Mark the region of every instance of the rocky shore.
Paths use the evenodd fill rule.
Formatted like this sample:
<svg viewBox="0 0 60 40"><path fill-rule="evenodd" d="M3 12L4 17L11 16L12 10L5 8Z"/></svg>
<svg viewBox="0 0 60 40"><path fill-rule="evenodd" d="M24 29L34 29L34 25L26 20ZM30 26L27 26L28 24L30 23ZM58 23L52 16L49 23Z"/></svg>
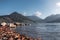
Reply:
<svg viewBox="0 0 60 40"><path fill-rule="evenodd" d="M28 37L24 35L20 35L20 33L15 32L17 31L11 30L10 29L8 26L0 26L0 40L41 40L41 38L37 38L37 39L30 37Z"/></svg>

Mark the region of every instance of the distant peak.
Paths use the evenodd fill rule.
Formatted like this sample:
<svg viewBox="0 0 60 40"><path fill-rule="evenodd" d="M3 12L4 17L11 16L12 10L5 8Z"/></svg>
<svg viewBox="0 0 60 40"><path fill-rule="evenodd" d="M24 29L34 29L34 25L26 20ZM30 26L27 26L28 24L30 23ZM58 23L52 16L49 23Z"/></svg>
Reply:
<svg viewBox="0 0 60 40"><path fill-rule="evenodd" d="M19 13L17 12L12 12L15 13Z"/></svg>
<svg viewBox="0 0 60 40"><path fill-rule="evenodd" d="M20 14L18 12L14 12L9 15L19 14L18 15Z"/></svg>

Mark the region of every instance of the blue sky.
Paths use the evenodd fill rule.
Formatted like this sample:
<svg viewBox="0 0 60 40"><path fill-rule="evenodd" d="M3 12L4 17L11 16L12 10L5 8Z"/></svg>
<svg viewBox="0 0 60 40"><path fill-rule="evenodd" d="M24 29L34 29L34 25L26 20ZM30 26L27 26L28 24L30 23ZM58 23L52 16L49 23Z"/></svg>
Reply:
<svg viewBox="0 0 60 40"><path fill-rule="evenodd" d="M6 15L11 13L15 11L16 11L26 16L35 15L41 18L44 18L48 16L54 14L52 15L60 14L60 0L0 0L0 15Z"/></svg>

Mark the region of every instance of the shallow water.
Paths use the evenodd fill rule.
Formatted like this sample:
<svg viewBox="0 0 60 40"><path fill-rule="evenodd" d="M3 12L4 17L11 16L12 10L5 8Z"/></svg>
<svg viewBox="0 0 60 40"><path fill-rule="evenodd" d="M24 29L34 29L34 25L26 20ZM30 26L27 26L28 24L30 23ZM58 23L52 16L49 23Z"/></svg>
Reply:
<svg viewBox="0 0 60 40"><path fill-rule="evenodd" d="M24 35L35 38L41 37L42 39L43 40L60 40L60 23L39 23L37 24L33 24L30 26L17 27L16 30L18 32L22 34L26 34Z"/></svg>

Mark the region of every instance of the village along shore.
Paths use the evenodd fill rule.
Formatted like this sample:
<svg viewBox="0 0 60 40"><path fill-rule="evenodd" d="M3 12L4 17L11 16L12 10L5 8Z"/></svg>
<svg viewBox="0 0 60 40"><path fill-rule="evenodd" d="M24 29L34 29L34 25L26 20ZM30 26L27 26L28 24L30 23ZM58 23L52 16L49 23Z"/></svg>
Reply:
<svg viewBox="0 0 60 40"><path fill-rule="evenodd" d="M7 23L2 23L0 26L0 40L43 40L40 38L36 38L38 39L30 37L24 35L20 35L22 34L16 32L15 30L11 30L9 26L7 25L5 24Z"/></svg>

